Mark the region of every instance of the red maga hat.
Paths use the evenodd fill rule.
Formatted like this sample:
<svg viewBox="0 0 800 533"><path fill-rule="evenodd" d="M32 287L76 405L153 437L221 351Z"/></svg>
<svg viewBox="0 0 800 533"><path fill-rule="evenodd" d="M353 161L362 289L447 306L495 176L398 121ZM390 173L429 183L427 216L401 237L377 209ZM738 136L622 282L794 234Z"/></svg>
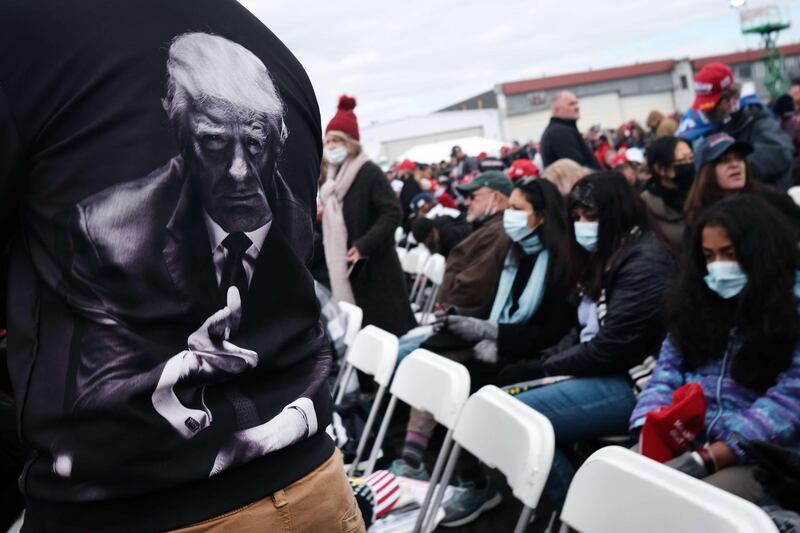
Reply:
<svg viewBox="0 0 800 533"><path fill-rule="evenodd" d="M723 96L730 90L734 82L734 77L732 71L727 65L720 63L711 63L706 65L695 75L693 86L695 94L695 99L691 108L705 112L712 110Z"/></svg>

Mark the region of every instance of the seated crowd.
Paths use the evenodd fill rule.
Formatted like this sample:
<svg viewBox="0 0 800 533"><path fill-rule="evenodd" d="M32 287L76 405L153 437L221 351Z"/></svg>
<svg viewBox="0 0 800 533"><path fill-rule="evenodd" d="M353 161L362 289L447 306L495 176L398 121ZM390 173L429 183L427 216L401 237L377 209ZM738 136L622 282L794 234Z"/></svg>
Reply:
<svg viewBox="0 0 800 533"><path fill-rule="evenodd" d="M576 130L577 98L562 92L553 101L553 120L539 145L516 146L495 157L473 158L454 146L450 163L419 166L408 160L395 165L382 180L368 161L357 170L358 196L341 194L344 216L338 218L348 249L344 258L327 259L334 300L348 300L364 308L364 324L376 325L400 336L400 359L420 346L459 362L469 370L473 391L488 383L500 386L548 418L554 428L557 447L543 497L558 512L586 448L601 446L609 437L626 436L637 451L758 504L798 502L784 497L787 480L764 472L765 455L800 458L800 255L800 209L786 192L794 155L776 120L758 103L739 104L737 87L720 81L732 75L725 65L710 65L697 75L720 90L698 96L692 111L695 123L678 125L659 113L652 114L651 132L629 123L615 133L627 143L609 148L612 134L601 131L584 138ZM447 258L433 327L416 327L402 275L394 234L397 227L405 228L405 247L422 246ZM501 502L500 492L476 458L463 453L455 470L462 490L445 504L445 527L468 523ZM406 427L404 443L388 470L397 476L427 480L434 451L436 422L430 414L412 408ZM326 190L337 187L339 176L349 177L362 154L353 134L329 126L326 139L328 169L318 216L323 234L331 230L341 209L326 198ZM743 113L762 124L745 135L729 128ZM340 160L330 155L342 144L348 151Z"/></svg>

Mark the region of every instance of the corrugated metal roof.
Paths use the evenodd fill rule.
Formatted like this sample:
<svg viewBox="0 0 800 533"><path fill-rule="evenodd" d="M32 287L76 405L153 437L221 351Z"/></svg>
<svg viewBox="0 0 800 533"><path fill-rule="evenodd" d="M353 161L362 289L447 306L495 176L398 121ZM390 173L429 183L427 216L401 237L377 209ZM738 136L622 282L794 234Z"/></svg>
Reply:
<svg viewBox="0 0 800 533"><path fill-rule="evenodd" d="M503 93L507 95L561 88L565 88L620 79L670 72L674 67L676 60L662 60L625 66L525 80L510 82L502 84ZM722 55L704 57L691 60L691 66L696 71L709 63L718 62L734 65L757 61L761 58L763 50L752 50ZM779 47L784 56L800 56L800 43L788 45Z"/></svg>
<svg viewBox="0 0 800 533"><path fill-rule="evenodd" d="M507 83L502 84L504 94L508 95L528 92L590 84L604 81L670 72L674 69L675 60L664 60L627 66L547 77Z"/></svg>

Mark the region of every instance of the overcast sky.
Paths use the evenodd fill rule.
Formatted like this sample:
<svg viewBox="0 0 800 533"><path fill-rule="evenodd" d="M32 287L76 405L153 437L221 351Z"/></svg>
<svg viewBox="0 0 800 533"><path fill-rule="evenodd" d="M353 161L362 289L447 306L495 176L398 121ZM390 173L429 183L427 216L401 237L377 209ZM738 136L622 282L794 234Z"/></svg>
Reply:
<svg viewBox="0 0 800 533"><path fill-rule="evenodd" d="M655 60L718 54L758 47L758 39L740 34L739 13L725 0L463 0L456 1L424 0L391 1L341 0L330 2L315 0L239 0L289 47L308 71L319 101L324 126L333 114L340 93L355 95L358 101L357 113L361 125L430 112L492 88L496 83ZM800 42L800 0L777 1L749 0L747 5L779 4L796 25L782 33L779 44Z"/></svg>

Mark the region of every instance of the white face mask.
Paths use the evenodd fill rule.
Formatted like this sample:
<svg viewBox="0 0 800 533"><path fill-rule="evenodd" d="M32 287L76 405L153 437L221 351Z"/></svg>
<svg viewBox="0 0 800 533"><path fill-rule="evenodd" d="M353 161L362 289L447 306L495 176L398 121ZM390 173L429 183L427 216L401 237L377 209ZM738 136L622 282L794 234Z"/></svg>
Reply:
<svg viewBox="0 0 800 533"><path fill-rule="evenodd" d="M333 165L339 165L344 162L348 155L347 150L343 145L339 147L326 150L325 155L328 162Z"/></svg>

